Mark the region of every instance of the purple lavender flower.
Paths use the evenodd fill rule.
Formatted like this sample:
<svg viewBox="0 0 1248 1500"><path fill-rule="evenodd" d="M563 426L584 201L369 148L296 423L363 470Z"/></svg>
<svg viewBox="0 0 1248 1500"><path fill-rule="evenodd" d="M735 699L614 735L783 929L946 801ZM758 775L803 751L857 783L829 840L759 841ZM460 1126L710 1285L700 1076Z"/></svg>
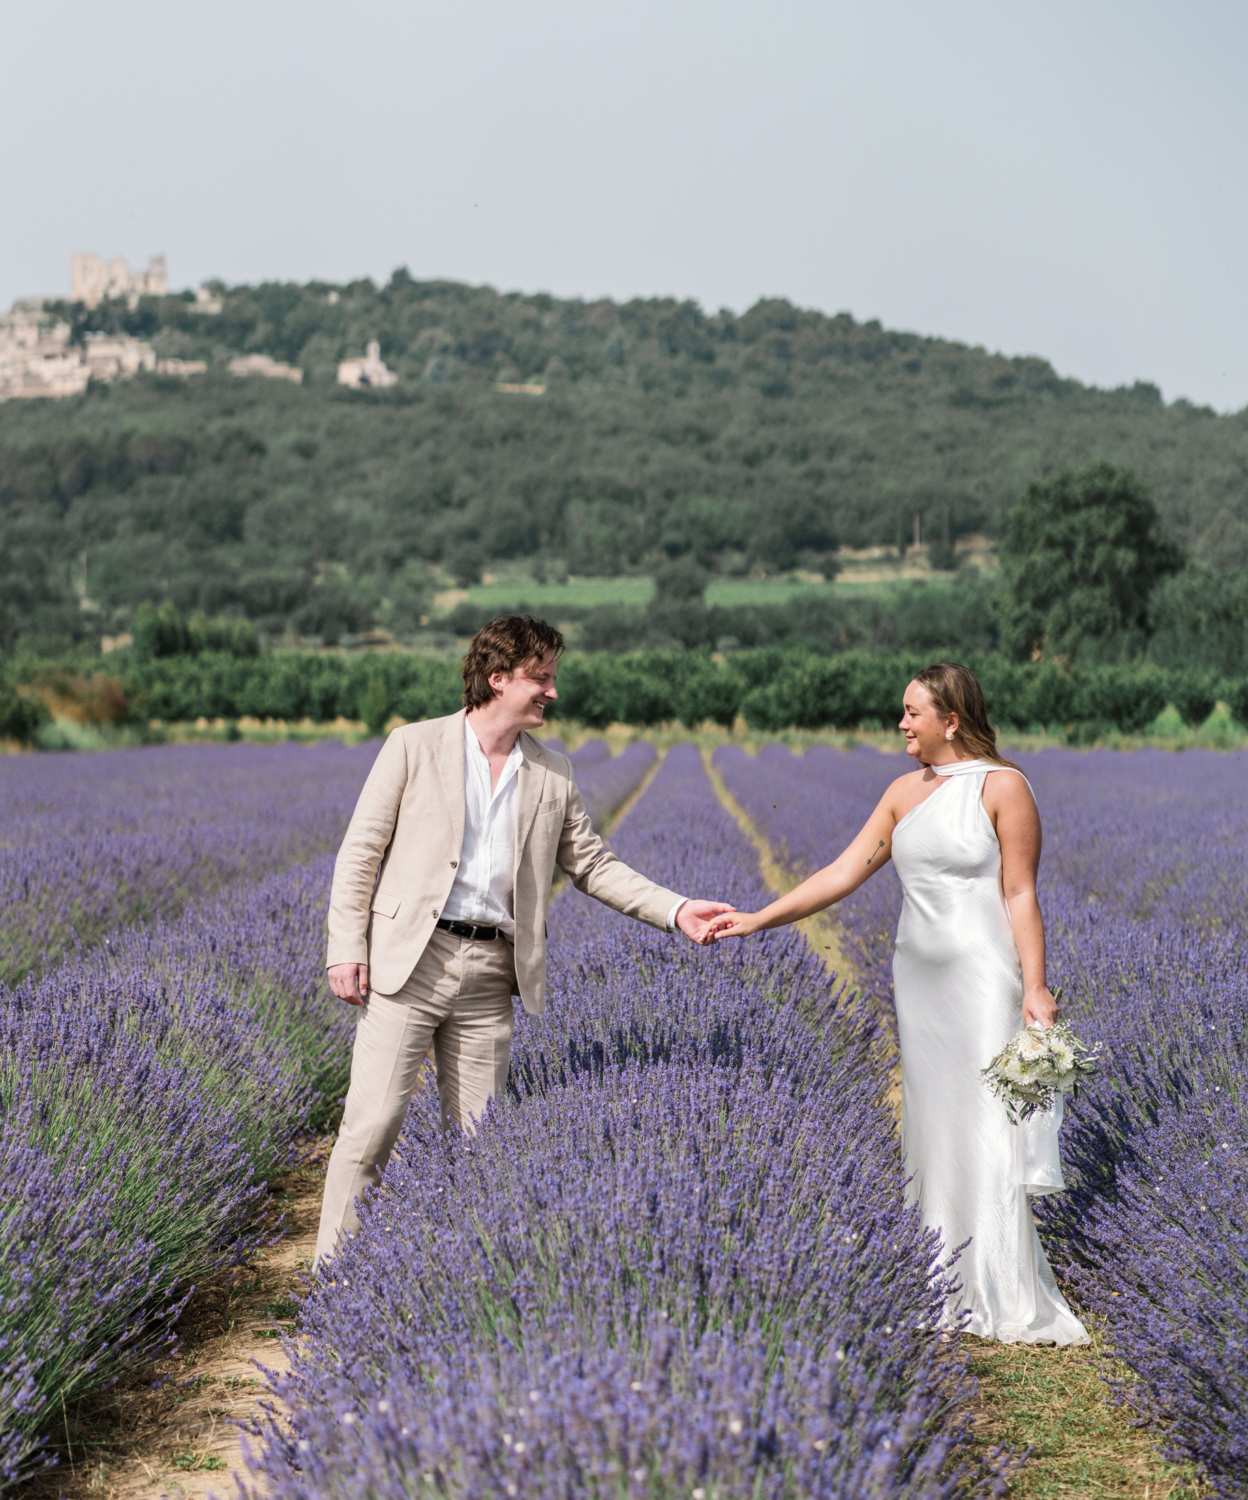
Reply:
<svg viewBox="0 0 1248 1500"><path fill-rule="evenodd" d="M596 756L583 761L574 760L577 783L594 826L599 829L606 820L642 783L656 760L656 750L649 742L641 741L628 746L621 755L613 759Z"/></svg>

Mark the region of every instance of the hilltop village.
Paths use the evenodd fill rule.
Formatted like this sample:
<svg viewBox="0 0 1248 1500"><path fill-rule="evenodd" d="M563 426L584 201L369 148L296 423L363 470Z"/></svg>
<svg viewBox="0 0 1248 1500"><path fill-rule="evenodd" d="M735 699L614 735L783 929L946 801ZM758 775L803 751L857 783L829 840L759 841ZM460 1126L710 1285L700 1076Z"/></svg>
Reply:
<svg viewBox="0 0 1248 1500"><path fill-rule="evenodd" d="M159 356L149 341L132 335L97 332L76 333L67 311L66 299L51 297L20 298L0 320L0 401L27 398L61 398L80 395L90 383L129 379L142 371L180 379L202 374L209 368L206 361ZM91 310L112 299L123 301L133 311L143 297L169 296L166 257L150 256L146 270L131 270L124 257L105 259L93 252L76 252L71 258L71 286L67 309ZM399 378L381 360L379 343L370 341L363 356L345 359L338 365L338 383L355 388L388 387ZM231 375L276 378L302 383L303 370L263 354L250 354L228 360L225 367ZM195 312L211 317L221 312L222 303L208 287L200 286L187 299Z"/></svg>

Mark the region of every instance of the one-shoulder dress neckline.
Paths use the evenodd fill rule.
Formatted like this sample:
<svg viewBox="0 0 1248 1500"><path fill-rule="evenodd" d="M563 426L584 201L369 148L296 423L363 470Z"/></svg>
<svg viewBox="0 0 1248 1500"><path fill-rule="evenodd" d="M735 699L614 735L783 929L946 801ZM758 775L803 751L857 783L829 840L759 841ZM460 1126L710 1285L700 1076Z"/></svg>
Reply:
<svg viewBox="0 0 1248 1500"><path fill-rule="evenodd" d="M969 759L941 764L933 764L925 767L940 776L949 776L972 773L982 770L999 769L1008 769L988 760L980 758Z"/></svg>

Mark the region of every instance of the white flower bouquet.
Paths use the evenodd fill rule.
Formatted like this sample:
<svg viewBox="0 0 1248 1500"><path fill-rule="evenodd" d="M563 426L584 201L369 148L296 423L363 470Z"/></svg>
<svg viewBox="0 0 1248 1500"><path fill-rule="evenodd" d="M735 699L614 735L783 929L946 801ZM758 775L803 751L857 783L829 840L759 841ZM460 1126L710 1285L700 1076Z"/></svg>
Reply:
<svg viewBox="0 0 1248 1500"><path fill-rule="evenodd" d="M1037 1112L1050 1109L1057 1095L1069 1092L1077 1095L1080 1081L1095 1073L1098 1053L1088 1049L1074 1034L1066 1022L1058 1022L1049 1028L1033 1023L1016 1035L982 1072L989 1089L1005 1103L1012 1123L1019 1124Z"/></svg>

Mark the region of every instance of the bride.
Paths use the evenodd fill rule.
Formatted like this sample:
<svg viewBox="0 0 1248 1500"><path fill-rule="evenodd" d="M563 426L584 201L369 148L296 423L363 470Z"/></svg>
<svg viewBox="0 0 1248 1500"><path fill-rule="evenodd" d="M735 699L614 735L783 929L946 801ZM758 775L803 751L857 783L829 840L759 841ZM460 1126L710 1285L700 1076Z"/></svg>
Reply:
<svg viewBox="0 0 1248 1500"><path fill-rule="evenodd" d="M1087 1334L1059 1290L1035 1229L1028 1196L1064 1189L1057 1147L1061 1105L1016 1127L979 1073L1026 1023L1053 1024L1058 1010L1045 978L1045 935L1035 887L1042 838L1038 813L1026 778L999 755L978 679L964 666L941 663L922 670L905 690L901 728L917 768L894 781L860 833L839 858L759 913L725 913L714 922L717 940L785 925L840 901L893 858L904 895L894 957L894 983L902 1066L902 1146L909 1178L906 1201L918 1204L923 1221L942 1235L946 1255L969 1240L955 1264L961 1287L946 1309L947 1324L986 1338L1016 1343L1086 1343Z"/></svg>

